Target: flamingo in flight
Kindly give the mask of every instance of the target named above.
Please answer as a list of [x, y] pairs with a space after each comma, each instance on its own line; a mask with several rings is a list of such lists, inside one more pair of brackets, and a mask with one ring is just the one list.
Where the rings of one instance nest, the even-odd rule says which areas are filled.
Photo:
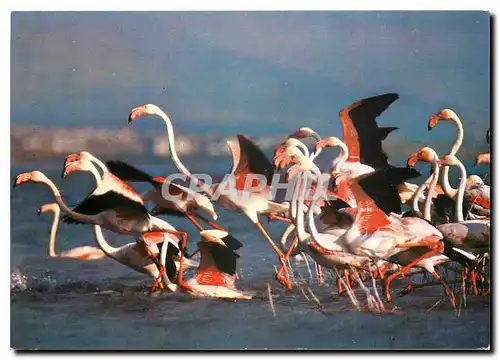
[[[44, 184], [49, 187], [55, 198], [57, 204], [77, 222], [98, 225], [119, 234], [135, 236], [137, 241], [142, 242], [148, 252], [159, 268], [162, 275], [166, 271], [156, 258], [152, 248], [155, 243], [164, 241], [164, 233], [181, 236], [185, 246], [188, 234], [176, 230], [168, 223], [158, 218], [151, 216], [143, 205], [126, 197], [113, 189], [106, 191], [101, 190], [99, 194], [91, 194], [73, 210], [66, 205], [57, 187], [46, 175], [39, 171], [33, 171], [19, 174], [15, 179], [14, 188], [24, 183], [31, 182]], [[66, 172], [68, 173], [74, 170], [92, 171], [96, 179], [99, 175], [93, 164], [87, 160], [80, 160], [77, 165], [75, 161], [67, 167]], [[182, 257], [181, 256], [180, 266], [182, 270]], [[158, 278], [157, 283], [162, 279]]]
[[[155, 115], [160, 117], [166, 124], [170, 155], [177, 168], [191, 181], [195, 183], [201, 188], [205, 188], [204, 192], [209, 198], [214, 199], [223, 207], [229, 210], [238, 210], [245, 214], [255, 225], [270, 244], [278, 256], [282, 265], [284, 265], [285, 257], [283, 253], [260, 222], [257, 215], [287, 211], [288, 207], [269, 200], [270, 187], [274, 172], [274, 168], [265, 155], [249, 138], [243, 135], [238, 135], [238, 145], [231, 141], [227, 142], [232, 154], [233, 164], [231, 173], [222, 183], [214, 184], [208, 187], [188, 170], [180, 160], [175, 149], [175, 141], [172, 123], [170, 119], [158, 106], [151, 104], [146, 104], [133, 109], [129, 116], [129, 123], [142, 115]], [[253, 177], [250, 190], [246, 179], [254, 174], [262, 175], [266, 180], [266, 184], [262, 184]], [[285, 277], [278, 276], [278, 280], [287, 287], [291, 289], [291, 284], [287, 270], [285, 270]], [[230, 192], [224, 191], [229, 186]]]
[[[382, 141], [393, 131], [399, 129], [395, 127], [379, 127], [376, 120], [391, 104], [399, 98], [399, 94], [389, 93], [363, 99], [352, 104], [341, 110], [339, 114], [343, 135], [343, 141], [339, 143], [331, 137], [318, 141], [315, 146], [316, 152], [323, 147], [341, 147], [342, 156], [335, 158], [332, 164], [333, 171], [342, 172], [353, 177], [369, 173], [389, 166], [388, 157], [382, 146]], [[355, 206], [353, 195], [343, 181], [337, 184], [338, 196], [351, 206]], [[405, 182], [401, 184], [397, 184], [400, 195], [403, 202], [410, 199], [417, 186]]]
[[[50, 235], [49, 246], [48, 252], [50, 257], [65, 258], [71, 258], [81, 260], [94, 260], [101, 259], [107, 256], [121, 264], [131, 268], [136, 271], [150, 276], [154, 279], [160, 277], [160, 270], [143, 247], [135, 242], [129, 243], [117, 248], [110, 245], [105, 239], [100, 226], [94, 224], [94, 234], [99, 247], [85, 246], [74, 248], [57, 254], [55, 251], [55, 243], [57, 234], [60, 215], [60, 207], [55, 203], [42, 205], [39, 210], [39, 214], [50, 211], [54, 213], [54, 217]], [[165, 241], [159, 244], [158, 250], [162, 253], [164, 245], [167, 250], [161, 261], [165, 265], [167, 279], [163, 275], [163, 279], [169, 290], [175, 291], [177, 286], [173, 283], [178, 261], [174, 263], [172, 259], [179, 254], [178, 242], [178, 238], [169, 234], [165, 234]], [[197, 266], [197, 264], [189, 259], [185, 258], [184, 263], [185, 268]]]
[[[144, 201], [152, 201], [156, 204], [151, 213], [154, 215], [162, 214], [188, 218], [199, 231], [205, 230], [201, 224], [195, 219], [197, 218], [203, 221], [212, 227], [222, 231], [227, 231], [225, 229], [201, 215], [199, 209], [213, 218], [213, 220], [217, 220], [217, 215], [211, 202], [209, 197], [184, 186], [170, 182], [165, 184], [166, 178], [159, 176], [154, 177], [135, 167], [122, 161], [108, 161], [107, 165], [111, 172], [124, 181], [135, 182], [145, 182], [150, 184], [154, 187], [147, 191], [143, 198]], [[164, 186], [168, 186], [168, 193], [171, 197], [163, 196]], [[231, 238], [233, 236], [227, 235]]]

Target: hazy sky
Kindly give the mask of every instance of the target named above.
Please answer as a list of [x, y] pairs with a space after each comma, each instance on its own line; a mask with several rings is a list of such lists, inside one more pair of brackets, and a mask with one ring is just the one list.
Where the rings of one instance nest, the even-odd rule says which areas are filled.
[[[454, 109], [462, 119], [466, 132], [466, 146], [475, 141], [483, 143], [490, 117], [489, 78], [490, 15], [485, 12], [262, 12], [250, 13], [238, 12], [214, 13], [165, 12], [145, 13], [123, 12], [110, 13], [52, 12], [12, 13], [11, 96], [12, 124], [49, 124], [73, 126], [95, 125], [115, 128], [127, 126], [127, 115], [132, 108], [143, 103], [156, 103], [170, 115], [177, 130], [184, 134], [211, 131], [226, 135], [242, 132], [252, 136], [267, 134], [286, 134], [301, 126], [310, 126], [323, 135], [340, 135], [339, 109], [359, 99], [385, 92], [398, 92], [401, 98], [381, 117], [380, 123], [401, 127], [391, 141], [445, 141], [451, 145], [456, 134], [452, 124], [443, 124], [431, 132], [427, 132], [427, 121], [430, 115], [446, 107]], [[164, 131], [161, 122], [149, 120], [131, 126], [138, 131]]]

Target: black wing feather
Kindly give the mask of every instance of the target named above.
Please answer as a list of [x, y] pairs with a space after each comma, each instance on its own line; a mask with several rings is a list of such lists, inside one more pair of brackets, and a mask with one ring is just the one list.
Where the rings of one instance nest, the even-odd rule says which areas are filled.
[[415, 168], [400, 168], [389, 165], [383, 169], [378, 170], [359, 180], [359, 184], [363, 189], [374, 201], [377, 206], [388, 215], [392, 212], [399, 214], [401, 213], [401, 201], [397, 187], [400, 184], [410, 179], [419, 177], [421, 175]]
[[251, 173], [264, 175], [266, 177], [268, 186], [272, 184], [272, 180], [274, 173], [274, 168], [270, 161], [267, 157], [257, 145], [250, 139], [246, 136], [238, 133], [237, 137], [239, 142], [240, 150], [240, 162], [246, 162], [248, 166]]
[[376, 169], [382, 168], [388, 165], [388, 157], [382, 147], [382, 140], [393, 130], [380, 130], [375, 119], [390, 106], [393, 102], [399, 98], [398, 94], [393, 93], [389, 93], [368, 98], [361, 100], [358, 105], [348, 112], [358, 134], [360, 149], [360, 158], [361, 162]]
[[137, 182], [146, 182], [151, 184], [157, 188], [161, 188], [161, 184], [155, 181], [152, 176], [145, 172], [123, 161], [116, 160], [106, 162], [106, 167], [107, 165], [109, 171], [119, 178], [124, 181]]
[[[134, 214], [134, 216], [140, 217], [144, 220], [147, 220], [149, 214], [146, 208], [141, 204], [129, 199], [118, 193], [113, 191], [109, 191], [101, 195], [93, 195], [87, 198], [76, 206], [73, 210], [75, 212], [87, 215], [96, 215], [108, 210], [115, 210]], [[63, 222], [68, 223], [73, 223], [82, 224], [78, 221], [73, 219], [68, 215], [63, 216]]]
[[[174, 261], [174, 257], [179, 255], [179, 249], [172, 244], [173, 243], [168, 242], [165, 267], [167, 275], [167, 276], [171, 282], [174, 282], [175, 277], [177, 270], [177, 269], [176, 265]], [[162, 246], [164, 246], [164, 243], [162, 243]], [[160, 248], [160, 253], [161, 251], [161, 246]]]
[[222, 240], [226, 245], [229, 249], [233, 250], [237, 250], [241, 248], [243, 245], [242, 243], [232, 236], [233, 235], [227, 234], [229, 235], [224, 238], [222, 238]]
[[240, 256], [228, 247], [224, 247], [221, 245], [213, 243], [207, 245], [209, 245], [210, 251], [217, 269], [222, 272], [226, 273], [230, 275], [234, 275], [236, 271], [237, 258]]

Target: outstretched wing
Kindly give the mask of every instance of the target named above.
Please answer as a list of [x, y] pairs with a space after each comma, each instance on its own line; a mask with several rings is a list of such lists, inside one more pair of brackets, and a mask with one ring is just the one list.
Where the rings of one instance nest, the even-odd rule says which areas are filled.
[[106, 162], [106, 166], [110, 172], [119, 178], [124, 181], [137, 182], [146, 182], [151, 184], [156, 188], [161, 188], [162, 182], [143, 171], [123, 161], [114, 160]]
[[402, 183], [410, 179], [418, 177], [421, 175], [415, 168], [400, 168], [389, 165], [383, 169], [380, 169], [363, 177], [358, 182], [363, 189], [374, 201], [376, 206], [381, 209], [384, 213], [388, 215], [392, 212], [399, 214], [401, 213], [401, 201], [397, 185]]
[[390, 132], [398, 128], [390, 127], [385, 127], [379, 128], [376, 122], [376, 118], [392, 104], [399, 96], [393, 92], [364, 99], [354, 103], [341, 110], [339, 114], [343, 130], [343, 140], [349, 148], [349, 157], [347, 161], [352, 162], [360, 162], [376, 169], [382, 168], [388, 164], [388, 158], [382, 147], [382, 142]]
[[[237, 164], [233, 164], [234, 174], [236, 178], [236, 185], [239, 190], [243, 189], [246, 179], [247, 174], [259, 174], [265, 176], [267, 185], [271, 185], [274, 172], [274, 168], [268, 158], [256, 144], [245, 135], [238, 134], [239, 152], [232, 152], [233, 156], [233, 161], [237, 161]], [[230, 145], [230, 149], [233, 150], [233, 146]]]
[[[116, 192], [112, 191], [109, 191], [101, 195], [93, 195], [88, 197], [76, 206], [73, 210], [75, 212], [87, 215], [96, 215], [108, 210], [115, 210], [122, 215], [127, 216], [131, 216], [147, 220], [149, 215], [147, 210], [143, 205], [131, 200]], [[70, 223], [82, 224], [82, 222], [76, 220], [67, 215], [63, 216], [63, 222]]]

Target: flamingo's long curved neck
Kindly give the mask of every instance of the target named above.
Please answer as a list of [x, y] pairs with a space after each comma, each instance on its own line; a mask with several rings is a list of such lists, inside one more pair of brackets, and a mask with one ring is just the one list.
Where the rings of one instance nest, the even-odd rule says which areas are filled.
[[[98, 225], [94, 225], [94, 233], [97, 243], [102, 251], [108, 256], [116, 260], [118, 260], [116, 256], [118, 249], [108, 244], [103, 235], [101, 227]], [[102, 180], [101, 176], [93, 164], [89, 168], [89, 170], [94, 176], [96, 183], [96, 188]], [[102, 166], [98, 164], [101, 161], [95, 158], [96, 162], [103, 170], [103, 172], [108, 172], [106, 166], [101, 162]]]
[[184, 175], [186, 175], [189, 180], [193, 180], [200, 186], [204, 185], [204, 182], [192, 175], [188, 169], [184, 165], [180, 160], [177, 154], [175, 147], [175, 137], [171, 120], [164, 112], [160, 110], [158, 114], [164, 121], [167, 127], [167, 133], [169, 149], [171, 157], [174, 163], [180, 172], [181, 171]]
[[97, 164], [100, 168], [103, 173], [105, 173], [109, 172], [108, 168], [107, 167], [102, 161], [97, 158], [93, 156], [91, 157], [91, 161]]
[[309, 150], [305, 144], [299, 141], [296, 142], [295, 146], [301, 149], [306, 157], [310, 157], [310, 153]]
[[465, 189], [467, 177], [467, 173], [465, 168], [463, 164], [459, 161], [457, 166], [460, 168], [461, 178], [457, 196], [455, 200], [456, 204], [455, 217], [458, 222], [462, 222], [464, 221], [463, 214], [463, 200]]
[[420, 197], [423, 193], [427, 186], [426, 184], [428, 181], [432, 181], [434, 179], [435, 175], [433, 174], [422, 184], [419, 187], [415, 192], [412, 199], [412, 209], [418, 214], [420, 214], [420, 209], [418, 204], [419, 202]]
[[429, 221], [431, 221], [431, 212], [432, 196], [435, 190], [437, 183], [440, 171], [438, 164], [438, 161], [437, 156], [434, 156], [432, 162], [433, 170], [433, 174], [432, 178], [425, 201], [424, 206], [424, 218]]
[[338, 171], [343, 165], [347, 160], [349, 156], [349, 150], [347, 146], [344, 142], [339, 142], [339, 146], [341, 149], [340, 154], [334, 159], [332, 163], [332, 167], [334, 171]]
[[70, 215], [70, 216], [76, 220], [83, 222], [89, 222], [89, 217], [83, 214], [78, 213], [69, 208], [63, 200], [61, 195], [58, 189], [54, 183], [49, 179], [47, 178], [44, 182], [50, 189], [52, 192], [55, 198], [56, 203], [60, 206], [60, 208]]
[[48, 252], [50, 257], [56, 257], [58, 256], [55, 251], [55, 241], [58, 229], [58, 225], [60, 216], [60, 209], [59, 207], [55, 207], [53, 211], [54, 211], [54, 217], [51, 229], [49, 244]]
[[[297, 201], [298, 205], [297, 222], [297, 235], [300, 242], [305, 242], [309, 239], [310, 235], [306, 232], [304, 224], [304, 211], [303, 209], [305, 205], [305, 199], [308, 186], [307, 185], [307, 175], [303, 175], [300, 190]], [[310, 207], [313, 204], [309, 204]], [[314, 207], [311, 208], [314, 209]]]
[[312, 201], [309, 207], [307, 215], [308, 217], [308, 228], [311, 236], [311, 240], [318, 244], [321, 248], [327, 249], [329, 248], [329, 244], [325, 244], [321, 235], [318, 231], [314, 219], [314, 209], [319, 198], [317, 198]]
[[[462, 144], [463, 140], [464, 133], [463, 126], [457, 115], [449, 119], [456, 124], [457, 128], [457, 137], [455, 142], [449, 154], [455, 156]], [[445, 166], [441, 174], [441, 183], [445, 194], [451, 198], [456, 197], [458, 190], [451, 187], [449, 180], [449, 167]]]
[[298, 177], [296, 186], [300, 186], [299, 192], [298, 192], [298, 196], [294, 199], [297, 203], [297, 235], [300, 242], [305, 242], [310, 235], [305, 231], [304, 220], [304, 213], [303, 208], [305, 200], [305, 196], [307, 188], [307, 177], [303, 174], [299, 174]]
[[118, 249], [109, 245], [105, 239], [102, 232], [102, 228], [98, 225], [94, 225], [94, 232], [96, 240], [99, 246], [104, 253], [108, 256], [112, 258], [116, 259], [116, 254], [118, 250]]
[[[315, 160], [319, 155], [322, 151], [322, 148], [319, 148], [313, 152], [310, 156], [310, 158], [311, 160]], [[316, 141], [320, 141], [321, 139], [320, 135], [314, 134], [310, 136], [313, 137]]]

